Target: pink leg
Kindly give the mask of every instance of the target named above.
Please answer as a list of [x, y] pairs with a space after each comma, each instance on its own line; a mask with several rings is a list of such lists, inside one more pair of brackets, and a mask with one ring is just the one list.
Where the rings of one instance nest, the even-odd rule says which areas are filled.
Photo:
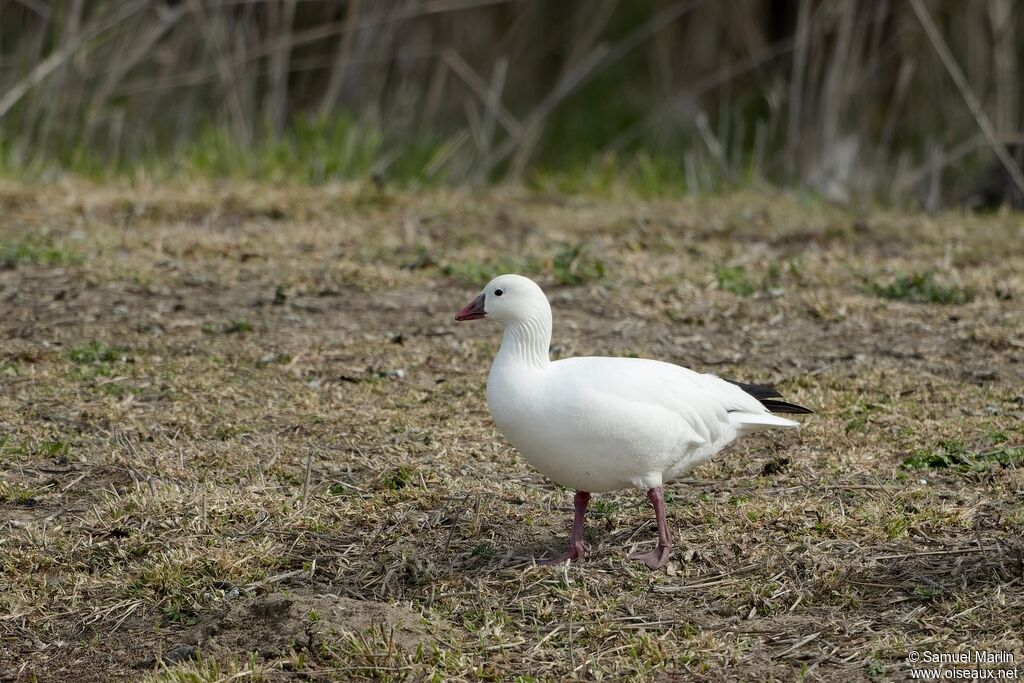
[[568, 552], [564, 555], [555, 559], [542, 561], [538, 564], [550, 565], [563, 563], [568, 560], [573, 561], [581, 559], [585, 554], [586, 550], [583, 541], [583, 528], [584, 518], [591, 495], [588, 491], [577, 491], [574, 497], [574, 519]]
[[658, 541], [654, 549], [645, 553], [635, 553], [630, 556], [631, 559], [642, 561], [651, 569], [658, 569], [667, 562], [671, 553], [672, 543], [667, 524], [661, 486], [648, 490], [648, 497], [655, 511], [658, 529]]

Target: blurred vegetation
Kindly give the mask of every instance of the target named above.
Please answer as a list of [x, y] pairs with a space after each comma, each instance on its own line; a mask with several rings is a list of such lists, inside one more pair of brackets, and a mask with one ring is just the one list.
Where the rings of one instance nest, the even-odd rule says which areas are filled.
[[936, 282], [934, 271], [927, 271], [898, 275], [892, 282], [887, 284], [869, 283], [868, 290], [885, 299], [906, 301], [914, 303], [959, 304], [967, 303], [973, 299], [974, 294], [971, 290], [956, 286], [948, 286]]
[[[361, 178], [405, 184], [522, 181], [545, 191], [607, 193], [622, 185], [647, 196], [705, 192], [760, 182], [807, 188], [831, 199], [913, 200], [931, 208], [957, 201], [991, 204], [1018, 200], [956, 84], [948, 74], [911, 3], [882, 0], [750, 0], [728, 3], [694, 0], [380, 0], [0, 0], [0, 170], [34, 178], [65, 171], [97, 176], [138, 173], [253, 178], [311, 183]], [[1020, 63], [1024, 46], [1024, 10], [1010, 0], [955, 2], [924, 1], [1000, 140], [1021, 157]]]

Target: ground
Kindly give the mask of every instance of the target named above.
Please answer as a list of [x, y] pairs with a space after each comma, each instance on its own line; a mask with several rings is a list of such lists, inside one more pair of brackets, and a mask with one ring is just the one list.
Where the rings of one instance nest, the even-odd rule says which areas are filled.
[[[409, 680], [905, 680], [908, 652], [985, 649], [1024, 658], [1024, 217], [1015, 213], [922, 215], [881, 209], [854, 211], [795, 196], [756, 191], [675, 201], [551, 196], [524, 191], [399, 191], [371, 186], [285, 187], [243, 184], [154, 186], [142, 180], [120, 186], [67, 181], [37, 186], [0, 183], [0, 662], [0, 681]], [[573, 497], [532, 470], [497, 433], [487, 413], [483, 387], [501, 332], [489, 321], [458, 324], [452, 318], [496, 271], [531, 273], [547, 288], [556, 315], [552, 354], [649, 356], [742, 380], [777, 384], [788, 399], [813, 408], [798, 431], [752, 436], [667, 488], [668, 513], [677, 546], [668, 568], [653, 572], [626, 557], [654, 540], [653, 516], [641, 491], [596, 495], [586, 529], [590, 555], [575, 566], [536, 566], [565, 548]]]

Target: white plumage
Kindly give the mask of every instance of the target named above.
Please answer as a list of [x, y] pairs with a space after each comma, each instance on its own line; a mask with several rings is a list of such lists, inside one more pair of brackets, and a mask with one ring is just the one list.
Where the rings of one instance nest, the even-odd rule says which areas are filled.
[[[488, 406], [498, 429], [530, 464], [557, 483], [577, 490], [577, 518], [568, 559], [582, 557], [582, 517], [590, 494], [633, 486], [648, 491], [662, 527], [661, 486], [711, 458], [739, 437], [761, 429], [797, 427], [799, 423], [773, 415], [760, 400], [737, 385], [710, 374], [703, 374], [661, 361], [634, 358], [580, 357], [551, 362], [548, 354], [551, 336], [551, 308], [541, 288], [530, 279], [516, 275], [503, 275], [492, 280], [471, 304], [457, 314], [457, 320], [492, 318], [505, 324], [504, 336], [487, 381]], [[665, 563], [671, 545], [666, 527], [654, 551], [636, 557], [654, 567]], [[784, 412], [810, 412], [798, 406], [774, 400], [767, 403]], [[758, 387], [776, 397], [779, 393]]]

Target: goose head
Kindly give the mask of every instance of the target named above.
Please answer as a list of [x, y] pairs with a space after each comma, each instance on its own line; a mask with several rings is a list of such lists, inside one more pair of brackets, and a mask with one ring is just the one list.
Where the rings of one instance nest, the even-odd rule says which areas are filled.
[[505, 274], [497, 277], [490, 281], [473, 301], [457, 313], [455, 318], [458, 322], [488, 318], [507, 324], [542, 318], [550, 319], [551, 311], [547, 298], [539, 286], [528, 278], [514, 274]]

